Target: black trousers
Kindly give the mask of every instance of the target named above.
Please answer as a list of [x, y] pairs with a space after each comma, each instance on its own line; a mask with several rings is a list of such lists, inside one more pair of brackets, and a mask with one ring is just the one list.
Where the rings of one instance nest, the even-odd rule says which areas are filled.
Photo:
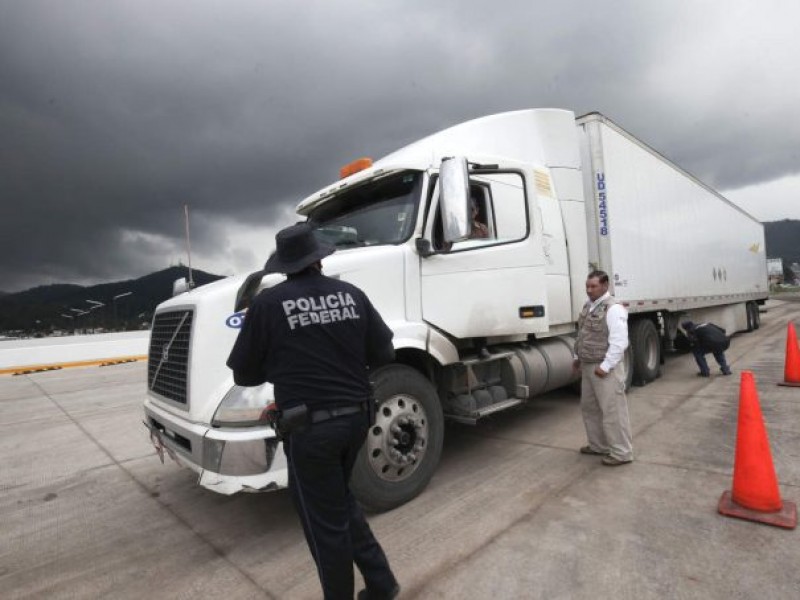
[[362, 511], [349, 489], [349, 480], [358, 451], [364, 442], [369, 425], [367, 413], [357, 413], [310, 425], [307, 430], [290, 434], [283, 442], [289, 470], [289, 487], [295, 507], [301, 520], [307, 542], [316, 564], [325, 600], [352, 600], [354, 593], [353, 562], [358, 567], [370, 592], [378, 595], [390, 591], [397, 584], [384, 553], [366, 521]]
[[708, 375], [710, 371], [705, 355], [711, 352], [720, 367], [723, 373], [730, 374], [730, 369], [726, 361], [724, 350], [711, 350], [704, 347], [695, 347], [691, 349], [701, 374]]

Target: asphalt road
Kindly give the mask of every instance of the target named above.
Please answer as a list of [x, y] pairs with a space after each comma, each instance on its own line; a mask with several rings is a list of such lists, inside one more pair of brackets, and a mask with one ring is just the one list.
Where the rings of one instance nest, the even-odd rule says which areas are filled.
[[[577, 398], [568, 391], [555, 392], [512, 412], [498, 415], [476, 427], [448, 424], [442, 464], [425, 493], [402, 508], [369, 518], [404, 588], [400, 598], [721, 598], [800, 598], [800, 533], [718, 516], [716, 508], [720, 494], [731, 486], [740, 370], [754, 371], [783, 498], [800, 503], [800, 389], [775, 386], [783, 377], [786, 324], [792, 318], [800, 330], [800, 305], [780, 302], [763, 315], [760, 331], [735, 336], [728, 354], [735, 376], [698, 379], [691, 355], [669, 356], [660, 379], [629, 394], [637, 462], [613, 469], [577, 452], [584, 439]], [[0, 595], [4, 598], [319, 598], [320, 592], [314, 567], [286, 492], [225, 497], [197, 487], [193, 473], [158, 461], [141, 423], [146, 365], [138, 363], [0, 378]]]

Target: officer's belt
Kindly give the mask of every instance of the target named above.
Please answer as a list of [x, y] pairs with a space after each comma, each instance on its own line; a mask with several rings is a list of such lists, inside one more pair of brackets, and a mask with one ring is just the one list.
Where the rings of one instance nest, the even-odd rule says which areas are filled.
[[327, 409], [319, 409], [311, 411], [309, 417], [311, 423], [314, 424], [322, 422], [339, 417], [359, 413], [365, 411], [365, 406], [363, 403], [357, 405], [342, 407]]

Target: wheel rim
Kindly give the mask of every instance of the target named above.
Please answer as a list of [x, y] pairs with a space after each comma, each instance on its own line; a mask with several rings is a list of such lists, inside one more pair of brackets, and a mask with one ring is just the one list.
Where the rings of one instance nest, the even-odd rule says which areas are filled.
[[366, 444], [367, 455], [371, 468], [380, 479], [387, 481], [401, 481], [411, 476], [421, 463], [427, 450], [429, 430], [427, 415], [421, 403], [413, 397], [401, 394], [390, 397], [378, 407], [375, 424], [371, 427]]

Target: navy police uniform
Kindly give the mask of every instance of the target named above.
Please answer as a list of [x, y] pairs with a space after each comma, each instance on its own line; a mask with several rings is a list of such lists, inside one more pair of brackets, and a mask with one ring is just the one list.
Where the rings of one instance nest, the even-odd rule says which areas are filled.
[[368, 587], [358, 598], [392, 598], [400, 591], [385, 555], [348, 487], [357, 452], [363, 444], [370, 425], [367, 407], [372, 398], [368, 370], [393, 360], [392, 333], [362, 291], [351, 284], [322, 275], [315, 263], [334, 249], [317, 241], [307, 224], [286, 228], [276, 236], [278, 248], [264, 270], [290, 272], [286, 281], [260, 293], [253, 302], [228, 361], [237, 385], [252, 386], [272, 381], [278, 408], [282, 413], [305, 404], [308, 410], [307, 425], [288, 434], [283, 441], [289, 472], [289, 488], [317, 568], [325, 599], [352, 599], [354, 587], [353, 562], [360, 570]]
[[725, 350], [729, 349], [730, 343], [724, 329], [712, 323], [705, 323], [695, 324], [689, 320], [681, 324], [692, 346], [692, 351], [699, 369], [698, 376], [710, 377], [710, 370], [705, 355], [711, 352], [720, 367], [722, 375], [731, 375], [731, 371], [725, 356]]

